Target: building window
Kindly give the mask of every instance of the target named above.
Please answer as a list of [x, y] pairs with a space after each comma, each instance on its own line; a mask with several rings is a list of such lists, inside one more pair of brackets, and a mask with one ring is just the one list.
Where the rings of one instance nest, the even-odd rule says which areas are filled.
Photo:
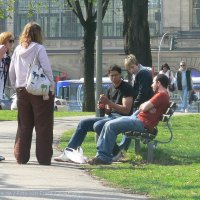
[[[30, 21], [35, 21], [41, 25], [43, 31], [46, 38], [78, 38], [83, 37], [83, 28], [79, 21], [77, 17], [66, 5], [65, 0], [61, 0], [57, 2], [57, 4], [55, 0], [42, 0], [44, 1], [36, 0], [16, 0], [15, 3], [14, 31], [16, 36], [19, 36], [25, 25]], [[103, 37], [122, 37], [123, 33], [123, 21], [124, 23], [123, 15], [122, 0], [113, 0], [109, 3], [106, 14], [103, 20]], [[161, 31], [161, 0], [149, 0], [148, 6], [149, 8], [149, 13], [148, 17], [151, 36], [160, 35]], [[27, 15], [31, 9], [33, 15]], [[83, 5], [83, 1], [80, 1], [82, 7]], [[37, 4], [41, 5], [37, 8]]]
[[[18, 0], [15, 4], [16, 11], [15, 14], [14, 22], [15, 26], [14, 28], [15, 30], [16, 36], [19, 36], [24, 26], [30, 21], [35, 21], [40, 24], [44, 33], [45, 37], [50, 38], [68, 38], [81, 37], [81, 36], [83, 32], [80, 28], [80, 23], [79, 25], [78, 19], [75, 15], [70, 9], [65, 6], [64, 1], [60, 2], [61, 3], [56, 3], [55, 0], [43, 0], [38, 10], [35, 8], [38, 6], [34, 6], [32, 11], [32, 15], [30, 17], [27, 13], [30, 11], [33, 0]], [[40, 2], [40, 0], [36, 0], [34, 1], [35, 5]]]
[[4, 19], [0, 19], [0, 33], [6, 31], [5, 28], [6, 30], [5, 26], [6, 28], [5, 24], [6, 20]]
[[123, 13], [122, 4], [121, 0], [110, 1], [106, 14], [103, 20], [103, 33], [104, 37], [122, 37], [123, 33]]
[[192, 28], [200, 28], [200, 0], [193, 0], [192, 13]]
[[150, 35], [153, 36], [158, 36], [162, 33], [161, 28], [161, 0], [150, 0], [148, 4], [148, 17], [149, 25]]
[[[6, 19], [2, 18], [0, 18], [0, 33], [6, 31]], [[5, 0], [3, 4], [3, 1], [1, 5], [0, 4], [1, 15], [7, 16], [6, 15], [5, 11], [6, 13], [5, 9], [6, 11], [5, 6]]]

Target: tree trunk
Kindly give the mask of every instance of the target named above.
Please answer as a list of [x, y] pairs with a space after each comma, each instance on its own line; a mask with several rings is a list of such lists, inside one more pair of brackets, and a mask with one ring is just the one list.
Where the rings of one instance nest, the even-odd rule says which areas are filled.
[[84, 37], [83, 41], [84, 45], [84, 57], [85, 61], [84, 66], [84, 80], [85, 78], [84, 85], [84, 96], [83, 107], [83, 111], [87, 111], [90, 112], [90, 111], [94, 112], [95, 110], [95, 102], [94, 83], [94, 65], [95, 67], [94, 60], [94, 51], [95, 41], [96, 23], [93, 21], [88, 21], [84, 27]]
[[123, 33], [124, 41], [124, 47], [125, 53], [126, 55], [130, 54], [134, 54], [140, 63], [145, 66], [152, 66], [152, 61], [150, 43], [150, 37], [148, 21], [148, 0], [122, 0], [123, 5], [124, 21]]
[[[65, 0], [64, 2], [71, 8], [74, 13], [78, 18], [84, 30], [84, 35], [83, 39], [84, 47], [84, 95], [82, 111], [95, 111], [95, 100], [94, 79], [94, 68], [95, 70], [94, 56], [95, 40], [96, 26], [95, 19], [96, 21], [97, 14], [93, 6], [93, 4], [97, 1], [95, 0], [84, 0], [85, 9], [86, 13], [86, 20], [84, 17], [85, 13], [84, 15], [82, 12], [81, 6], [79, 1], [69, 0]], [[102, 3], [103, 8], [102, 9], [102, 18], [104, 17], [107, 10], [107, 5], [108, 7], [109, 0], [103, 0]]]

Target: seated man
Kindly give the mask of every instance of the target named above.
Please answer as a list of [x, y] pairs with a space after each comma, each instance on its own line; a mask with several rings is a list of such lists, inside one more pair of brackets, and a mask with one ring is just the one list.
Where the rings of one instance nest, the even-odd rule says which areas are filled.
[[167, 89], [169, 82], [168, 78], [164, 74], [159, 74], [154, 80], [152, 86], [153, 90], [155, 93], [153, 97], [149, 100], [140, 105], [138, 114], [137, 115], [127, 116], [122, 117], [106, 122], [102, 130], [99, 138], [97, 144], [97, 156], [88, 162], [93, 165], [106, 164], [112, 164], [112, 153], [115, 143], [118, 134], [125, 132], [132, 131], [137, 131], [142, 132], [146, 129], [152, 131], [154, 127], [158, 124], [162, 117], [162, 116], [166, 111], [169, 105], [169, 95]]
[[[133, 97], [133, 89], [131, 85], [121, 79], [121, 69], [120, 67], [116, 65], [112, 65], [108, 70], [108, 74], [110, 78], [112, 83], [110, 87], [107, 92], [107, 95], [101, 95], [100, 98], [101, 103], [105, 104], [106, 108], [105, 111], [107, 115], [108, 116], [102, 117], [97, 117], [86, 119], [80, 121], [75, 132], [71, 138], [69, 142], [67, 147], [70, 148], [76, 149], [81, 145], [84, 140], [87, 133], [87, 132], [91, 131], [95, 131], [99, 136], [103, 127], [106, 122], [125, 115], [131, 115], [132, 111]], [[59, 161], [69, 161], [64, 151], [59, 157], [54, 158], [54, 160]]]
[[[133, 109], [136, 110], [138, 109], [141, 104], [149, 100], [153, 95], [153, 91], [151, 86], [152, 84], [152, 73], [151, 68], [142, 66], [137, 60], [135, 56], [132, 54], [131, 54], [127, 56], [124, 61], [124, 65], [126, 69], [132, 76], [132, 81], [134, 94], [134, 98]], [[127, 151], [131, 143], [131, 139], [124, 135], [121, 142], [118, 147], [114, 149], [118, 149], [118, 152], [115, 151], [115, 154], [113, 158], [113, 161], [115, 161], [119, 160], [122, 155], [121, 151], [123, 150]]]

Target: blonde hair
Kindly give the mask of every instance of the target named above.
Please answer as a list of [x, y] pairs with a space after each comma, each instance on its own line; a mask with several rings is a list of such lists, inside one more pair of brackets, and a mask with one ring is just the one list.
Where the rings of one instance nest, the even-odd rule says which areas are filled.
[[28, 22], [30, 23], [26, 24], [20, 36], [19, 40], [19, 44], [24, 45], [27, 47], [28, 47], [31, 42], [35, 42], [41, 44], [43, 43], [43, 37], [42, 30], [40, 26], [40, 25], [35, 22]]
[[0, 43], [1, 45], [4, 44], [9, 40], [13, 38], [13, 34], [10, 32], [2, 32], [0, 35]]
[[[8, 41], [12, 39], [13, 39], [13, 34], [10, 32], [2, 32], [0, 35], [0, 45], [3, 45]], [[11, 50], [8, 50], [8, 54], [9, 52]]]
[[138, 65], [139, 64], [135, 56], [136, 55], [130, 54], [125, 58], [124, 63], [124, 65], [127, 70], [130, 70], [128, 69], [132, 68], [133, 65]]

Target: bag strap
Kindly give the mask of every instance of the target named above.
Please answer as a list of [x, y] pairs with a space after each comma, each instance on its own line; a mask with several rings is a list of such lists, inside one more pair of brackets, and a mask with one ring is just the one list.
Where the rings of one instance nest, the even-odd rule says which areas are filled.
[[35, 61], [39, 52], [39, 47], [35, 52], [34, 58], [33, 59], [32, 64], [35, 64]]
[[171, 85], [171, 81], [173, 84], [174, 82], [172, 79], [172, 74], [170, 73], [172, 73], [170, 69], [169, 74], [169, 80]]
[[[27, 84], [28, 80], [31, 68], [30, 69], [31, 64], [33, 65], [34, 63], [35, 65], [35, 61], [38, 53], [39, 53], [39, 49], [38, 48], [35, 52], [35, 53], [32, 63], [30, 64], [27, 66], [29, 66], [28, 71], [26, 78], [26, 82]], [[23, 64], [24, 62], [24, 60], [22, 59]]]
[[[29, 68], [31, 64], [36, 64], [35, 63], [36, 59], [39, 52], [39, 48], [37, 48], [35, 52], [34, 57], [32, 63], [26, 66], [29, 66]], [[25, 67], [26, 65], [26, 63], [22, 58], [22, 61], [24, 65]]]
[[169, 79], [171, 82], [171, 70], [169, 70]]

